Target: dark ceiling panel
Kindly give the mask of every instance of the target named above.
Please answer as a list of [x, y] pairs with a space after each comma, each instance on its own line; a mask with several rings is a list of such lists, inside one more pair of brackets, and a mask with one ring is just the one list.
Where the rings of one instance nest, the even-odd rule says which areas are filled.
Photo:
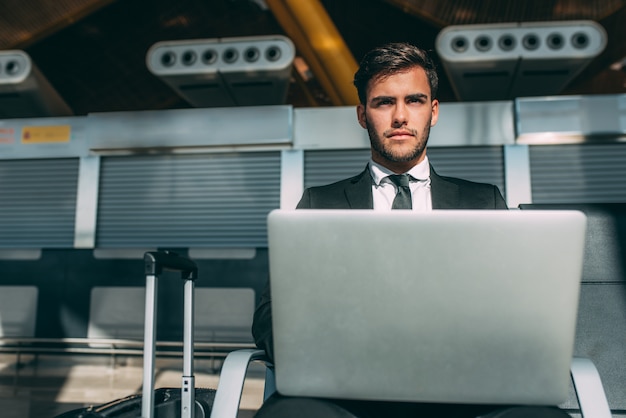
[[507, 1], [497, 0], [385, 0], [405, 12], [432, 22], [441, 28], [451, 25], [486, 23], [525, 22], [567, 20], [585, 19], [598, 21], [605, 18], [614, 13], [625, 5], [624, 0], [511, 0]]
[[28, 1], [20, 0], [3, 0], [0, 4], [0, 49], [22, 48], [37, 41], [50, 34], [83, 18], [115, 0], [59, 0], [55, 1], [35, 0]]
[[[147, 70], [145, 63], [146, 52], [156, 41], [285, 34], [262, 0], [122, 0], [3, 0], [0, 4], [0, 49], [24, 49], [42, 72], [77, 115], [99, 112], [185, 108], [190, 106]], [[609, 32], [609, 47], [566, 90], [567, 94], [603, 94], [624, 92], [625, 73], [607, 69], [610, 65], [626, 54], [625, 0], [530, 0], [524, 1], [476, 0], [320, 0], [337, 27], [357, 61], [373, 46], [390, 41], [408, 41], [434, 51], [435, 37], [443, 27], [451, 24], [529, 20], [595, 19]], [[314, 79], [305, 82], [294, 76], [286, 102], [295, 106], [327, 105], [328, 101]], [[440, 70], [441, 76], [440, 98], [444, 101], [456, 101], [444, 72]]]

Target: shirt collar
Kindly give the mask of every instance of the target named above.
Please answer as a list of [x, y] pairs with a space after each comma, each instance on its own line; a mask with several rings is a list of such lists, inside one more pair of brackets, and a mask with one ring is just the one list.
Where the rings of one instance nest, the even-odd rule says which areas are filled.
[[[429, 180], [430, 176], [430, 167], [427, 155], [424, 160], [410, 169], [407, 173], [413, 178], [421, 181], [425, 181]], [[384, 178], [395, 173], [370, 159], [368, 166], [372, 177], [376, 185], [378, 186]]]

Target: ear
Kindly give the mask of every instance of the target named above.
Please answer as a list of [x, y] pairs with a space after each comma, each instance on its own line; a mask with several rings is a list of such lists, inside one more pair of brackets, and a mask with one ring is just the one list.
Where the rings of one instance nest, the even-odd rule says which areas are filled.
[[357, 118], [359, 123], [362, 128], [367, 129], [366, 117], [365, 112], [365, 107], [363, 104], [359, 104], [356, 108], [357, 114]]
[[433, 99], [431, 103], [432, 108], [431, 115], [431, 127], [436, 125], [437, 121], [438, 121], [439, 103], [437, 99]]

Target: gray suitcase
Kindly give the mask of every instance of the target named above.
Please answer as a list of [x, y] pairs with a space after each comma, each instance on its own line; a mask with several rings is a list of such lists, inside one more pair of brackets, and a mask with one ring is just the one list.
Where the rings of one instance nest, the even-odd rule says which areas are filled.
[[204, 418], [210, 416], [210, 411], [205, 411], [205, 402], [197, 403], [194, 372], [194, 287], [197, 276], [197, 266], [192, 260], [167, 251], [149, 252], [144, 254], [144, 260], [146, 279], [146, 294], [144, 334], [143, 389], [141, 418], [155, 418], [155, 402], [154, 379], [156, 340], [156, 324], [158, 277], [165, 270], [179, 271], [184, 282], [183, 362], [183, 371], [180, 392], [180, 415], [175, 415], [184, 418], [196, 418], [196, 410]]
[[[141, 395], [133, 395], [104, 404], [91, 406], [67, 412], [57, 416], [56, 418], [203, 418], [209, 418], [215, 394], [214, 389], [195, 389], [193, 349], [194, 345], [193, 331], [194, 327], [193, 307], [194, 303], [194, 286], [197, 275], [197, 268], [194, 262], [189, 259], [167, 251], [144, 253], [144, 260], [146, 279], [146, 306], [144, 330], [143, 389]], [[158, 279], [164, 270], [179, 271], [184, 282], [183, 376], [180, 388], [154, 388], [154, 378], [156, 343], [156, 322]]]

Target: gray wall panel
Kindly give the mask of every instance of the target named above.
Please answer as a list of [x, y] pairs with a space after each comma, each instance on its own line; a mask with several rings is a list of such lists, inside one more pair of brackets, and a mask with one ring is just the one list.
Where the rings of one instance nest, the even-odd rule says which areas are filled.
[[140, 246], [163, 247], [266, 247], [266, 216], [269, 211], [279, 207], [280, 191], [280, 152], [257, 152], [248, 153], [140, 156], [103, 158], [99, 202], [99, 213], [96, 237], [97, 247], [133, 247]]
[[313, 151], [306, 151], [304, 157], [304, 188], [329, 184], [340, 180], [354, 176], [363, 171], [369, 161], [370, 155], [369, 149], [353, 149], [349, 150], [335, 150]]
[[604, 143], [602, 144], [543, 145], [530, 147], [531, 176], [533, 203], [595, 203], [626, 202], [626, 144], [620, 143]]
[[78, 175], [78, 159], [39, 159], [37, 160], [0, 160], [0, 248], [41, 248], [72, 247], [74, 243], [74, 229]]
[[499, 146], [483, 146], [479, 147], [461, 147], [429, 148], [428, 152], [429, 158], [433, 166], [439, 175], [446, 176], [457, 177], [472, 181], [492, 184], [497, 185], [504, 197], [506, 195], [504, 173], [504, 166], [503, 149]]

